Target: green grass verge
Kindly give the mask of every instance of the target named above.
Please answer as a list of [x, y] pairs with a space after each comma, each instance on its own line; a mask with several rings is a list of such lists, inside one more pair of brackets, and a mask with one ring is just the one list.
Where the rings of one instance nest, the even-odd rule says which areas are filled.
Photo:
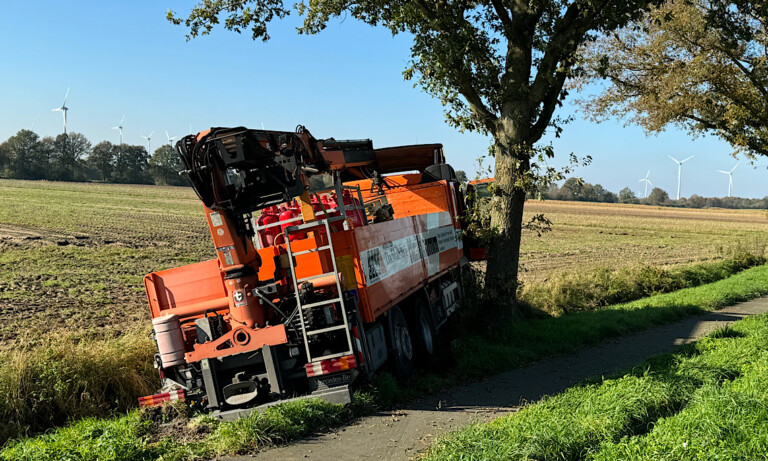
[[[184, 460], [205, 459], [220, 455], [246, 453], [273, 443], [286, 442], [309, 434], [319, 428], [337, 425], [348, 421], [357, 415], [371, 413], [371, 395], [360, 395], [352, 405], [331, 404], [317, 399], [290, 402], [275, 406], [232, 422], [222, 423], [208, 416], [200, 416], [182, 421], [181, 426], [167, 436], [157, 432], [158, 425], [139, 410], [133, 410], [124, 416], [104, 419], [88, 418], [68, 426], [34, 438], [9, 443], [0, 452], [0, 460], [34, 461], [70, 459], [75, 460]], [[204, 437], [194, 437], [190, 440], [185, 440], [185, 435], [202, 433]]]
[[655, 356], [625, 374], [574, 387], [522, 410], [518, 413], [486, 424], [475, 424], [442, 438], [431, 447], [425, 460], [455, 460], [534, 459], [538, 460], [625, 459], [763, 459], [768, 449], [768, 384], [765, 378], [768, 367], [768, 316], [764, 315], [739, 322], [733, 327], [716, 333], [682, 349], [679, 353]]
[[675, 321], [686, 316], [713, 310], [768, 294], [768, 265], [762, 265], [744, 271], [729, 278], [705, 285], [607, 307], [594, 311], [583, 311], [555, 318], [550, 317], [526, 321], [512, 322], [505, 327], [497, 328], [490, 335], [479, 332], [467, 335], [454, 341], [452, 347], [457, 363], [457, 372], [469, 376], [482, 376], [492, 372], [521, 366], [542, 358], [570, 352], [584, 346], [591, 345], [607, 338], [619, 336]]
[[[560, 317], [519, 322], [508, 326], [493, 341], [476, 335], [456, 340], [454, 344], [458, 364], [449, 375], [429, 375], [406, 387], [398, 387], [387, 375], [379, 376], [375, 392], [358, 394], [353, 405], [347, 407], [309, 400], [280, 405], [235, 422], [220, 423], [198, 418], [187, 422], [190, 426], [204, 425], [212, 432], [189, 444], [178, 438], [156, 438], [152, 436], [153, 424], [147, 422], [134, 412], [122, 417], [98, 420], [92, 419], [78, 422], [68, 427], [53, 430], [43, 436], [15, 441], [6, 446], [0, 453], [2, 459], [56, 459], [69, 456], [74, 459], [112, 459], [109, 454], [129, 450], [134, 459], [163, 457], [167, 459], [191, 459], [237, 452], [247, 452], [273, 442], [284, 442], [326, 427], [345, 423], [356, 416], [370, 413], [378, 405], [389, 405], [399, 400], [458, 383], [468, 376], [476, 376], [522, 365], [539, 358], [568, 352], [608, 337], [627, 333], [768, 294], [768, 266], [760, 266], [713, 284], [657, 296], [592, 312], [580, 312]], [[607, 437], [594, 434], [591, 428], [617, 439], [626, 431], [641, 433], [647, 420], [653, 420], [682, 405], [678, 395], [689, 394], [708, 379], [705, 371], [709, 366], [719, 378], [734, 376], [733, 368], [728, 364], [713, 368], [716, 363], [714, 359], [690, 374], [699, 380], [678, 381], [664, 378], [660, 373], [642, 371], [629, 376], [619, 384], [609, 384], [602, 388], [602, 394], [591, 397], [578, 413], [581, 426], [575, 423], [571, 415], [582, 397], [570, 399], [571, 409], [559, 413], [558, 419], [549, 414], [557, 424], [547, 430], [553, 434], [565, 434], [577, 426], [582, 435], [570, 442], [574, 452], [582, 453], [585, 446], [592, 447], [592, 441]], [[673, 359], [657, 360], [654, 366], [660, 367]], [[744, 350], [739, 353], [748, 358], [752, 352]], [[101, 441], [82, 441], [83, 437], [90, 437]], [[612, 407], [613, 402], [620, 402], [620, 407]], [[611, 421], [608, 430], [605, 421]]]

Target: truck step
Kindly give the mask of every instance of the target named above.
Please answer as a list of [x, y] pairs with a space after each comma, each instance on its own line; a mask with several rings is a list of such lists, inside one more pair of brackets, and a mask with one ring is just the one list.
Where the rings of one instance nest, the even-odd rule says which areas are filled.
[[312, 280], [328, 276], [335, 275], [337, 274], [334, 272], [327, 272], [329, 273], [325, 273], [299, 279], [296, 282], [297, 285], [303, 283], [303, 282]]
[[326, 246], [322, 246], [315, 248], [294, 253], [293, 254], [294, 256], [298, 256], [306, 254], [318, 252], [326, 250], [328, 250], [332, 247], [329, 245], [324, 245]]
[[318, 302], [304, 305], [303, 304], [301, 308], [308, 309], [320, 306], [327, 305], [339, 302], [341, 301], [341, 298], [337, 297], [338, 298], [335, 298]]
[[335, 326], [329, 327], [321, 329], [308, 331], [306, 332], [307, 336], [315, 335], [343, 329], [347, 327], [344, 325], [337, 325]]

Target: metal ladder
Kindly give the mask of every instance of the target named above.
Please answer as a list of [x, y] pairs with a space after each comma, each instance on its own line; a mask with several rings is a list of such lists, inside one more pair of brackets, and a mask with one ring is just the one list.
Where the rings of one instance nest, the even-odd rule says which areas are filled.
[[[286, 248], [290, 266], [291, 274], [293, 281], [298, 311], [308, 362], [323, 360], [354, 354], [353, 341], [350, 331], [342, 288], [339, 278], [329, 222], [343, 220], [343, 216], [332, 218], [322, 218], [316, 221], [286, 228], [285, 233]], [[331, 299], [307, 304], [302, 304], [299, 293], [299, 287], [301, 283], [324, 277], [333, 274], [336, 284], [337, 296]], [[333, 269], [332, 272], [325, 273], [297, 279], [294, 257], [301, 255], [329, 250]], [[310, 337], [344, 329], [347, 341], [347, 350], [312, 358], [308, 340]], [[304, 310], [330, 305], [338, 302], [341, 313], [342, 323], [321, 329], [308, 330], [306, 324]], [[294, 253], [291, 247], [290, 234], [295, 232], [304, 231], [320, 227], [324, 227], [328, 241], [327, 245]]]

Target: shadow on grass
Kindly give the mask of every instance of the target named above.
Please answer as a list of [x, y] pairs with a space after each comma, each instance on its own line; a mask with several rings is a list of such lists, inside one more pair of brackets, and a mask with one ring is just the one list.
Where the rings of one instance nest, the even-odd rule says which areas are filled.
[[[608, 309], [596, 311], [574, 313], [561, 317], [530, 320], [516, 323], [494, 333], [484, 334], [475, 332], [454, 341], [453, 350], [459, 374], [471, 377], [483, 376], [493, 372], [523, 366], [545, 357], [549, 357], [572, 353], [586, 346], [595, 345], [602, 341], [649, 329], [655, 326], [669, 324], [684, 318], [707, 313], [705, 309], [693, 304], [683, 304], [660, 307], [644, 307], [633, 309]], [[731, 320], [729, 314], [715, 314], [715, 320]]]
[[[619, 367], [606, 377], [591, 378], [528, 407], [514, 417], [501, 418], [491, 424], [472, 425], [442, 439], [431, 448], [426, 459], [509, 459], [518, 457], [528, 459], [582, 459], [606, 442], [630, 443], [626, 439], [650, 433], [661, 419], [675, 417], [693, 402], [700, 402], [701, 393], [741, 378], [764, 349], [768, 335], [768, 323], [764, 316], [748, 320], [734, 327], [712, 328], [722, 321], [737, 321], [748, 315], [750, 308], [732, 313], [717, 312], [661, 329], [658, 347], [674, 348], [675, 343], [667, 340], [677, 334], [689, 337], [694, 328], [697, 335], [702, 334], [701, 323], [706, 321], [712, 334], [696, 342], [682, 346], [673, 353], [654, 355], [631, 368]], [[481, 387], [498, 390], [490, 393], [492, 397], [509, 396], [522, 386], [527, 386], [531, 396], [541, 397], [548, 393], [530, 383], [543, 375], [538, 370], [544, 365], [552, 375], [563, 374], [576, 378], [582, 368], [579, 359], [588, 352], [593, 358], [606, 359], [597, 365], [609, 368], [619, 363], [636, 344], [640, 334], [622, 341], [604, 345], [574, 356], [542, 362], [527, 368], [503, 374], [466, 393], [466, 398], [458, 400], [470, 406], [476, 401], [501, 404], [503, 400], [491, 401], [487, 392], [482, 396]], [[688, 437], [688, 424], [682, 432]], [[505, 375], [514, 379], [502, 380]], [[604, 459], [620, 459], [614, 456]]]
[[[607, 310], [572, 314], [563, 317], [531, 320], [510, 326], [492, 338], [476, 333], [454, 340], [453, 347], [457, 362], [450, 373], [430, 374], [399, 388], [387, 375], [377, 383], [379, 398], [389, 405], [442, 390], [436, 394], [411, 401], [404, 409], [434, 410], [440, 404], [440, 411], [459, 412], [491, 407], [509, 408], [556, 394], [570, 387], [599, 383], [607, 376], [617, 377], [629, 374], [655, 373], [670, 367], [672, 361], [699, 353], [694, 344], [685, 344], [695, 339], [702, 329], [714, 331], [714, 337], [739, 337], [744, 334], [729, 327], [714, 330], [713, 325], [735, 322], [745, 317], [745, 313], [712, 312], [694, 305], [683, 304], [663, 307], [645, 307], [628, 310]], [[733, 379], [732, 373], [722, 372], [723, 379]], [[661, 324], [667, 327], [646, 331]], [[468, 384], [463, 387], [451, 387], [461, 383]], [[479, 379], [495, 372], [495, 376]]]

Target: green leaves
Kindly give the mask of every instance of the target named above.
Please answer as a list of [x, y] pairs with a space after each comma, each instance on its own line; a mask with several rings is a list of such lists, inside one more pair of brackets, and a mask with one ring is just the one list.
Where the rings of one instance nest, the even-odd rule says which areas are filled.
[[626, 118], [629, 123], [636, 123], [650, 132], [659, 132], [671, 123], [686, 128], [693, 134], [707, 132], [719, 136], [731, 144], [736, 151], [751, 155], [768, 155], [768, 62], [765, 50], [768, 42], [764, 31], [768, 21], [765, 5], [744, 1], [716, 1], [712, 2], [673, 0], [649, 13], [641, 20], [582, 49], [593, 79], [608, 79], [610, 85], [598, 97], [582, 103], [597, 121], [612, 117]]
[[286, 8], [281, 0], [262, 0], [258, 1], [238, 0], [203, 0], [194, 7], [186, 19], [181, 19], [171, 10], [167, 11], [166, 17], [172, 24], [179, 25], [184, 24], [189, 30], [187, 40], [203, 35], [208, 35], [220, 21], [220, 16], [224, 16], [224, 25], [226, 29], [239, 33], [246, 29], [250, 28], [252, 35], [252, 39], [266, 41], [270, 38], [267, 32], [267, 25], [276, 18], [283, 18], [289, 14], [290, 10]]

